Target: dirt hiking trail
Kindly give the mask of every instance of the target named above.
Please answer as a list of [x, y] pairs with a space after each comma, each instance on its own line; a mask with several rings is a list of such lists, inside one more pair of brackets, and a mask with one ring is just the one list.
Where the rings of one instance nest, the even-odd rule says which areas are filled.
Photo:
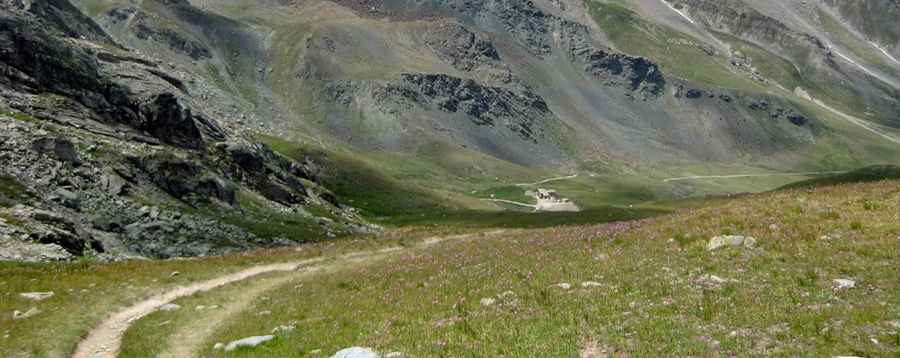
[[[326, 258], [322, 257], [283, 263], [260, 265], [205, 281], [173, 288], [165, 292], [137, 302], [123, 309], [113, 313], [92, 330], [79, 344], [73, 356], [75, 358], [115, 358], [120, 351], [123, 335], [132, 323], [155, 311], [164, 305], [180, 298], [215, 289], [226, 285], [269, 273], [288, 273], [300, 270], [299, 274], [310, 275], [320, 271], [346, 267], [378, 259], [387, 254], [431, 246], [445, 241], [494, 236], [506, 232], [506, 230], [498, 230], [469, 234], [426, 238], [409, 249], [395, 246], [377, 250], [361, 251], [339, 256], [325, 264]], [[243, 304], [237, 304], [233, 308], [219, 313], [223, 319], [238, 312], [253, 300], [249, 299], [296, 277], [290, 276], [271, 279], [260, 280], [260, 288], [248, 290]], [[201, 341], [215, 330], [216, 323], [205, 322], [212, 327], [186, 336], [182, 346], [174, 346], [178, 351], [166, 352], [176, 356], [186, 353], [190, 355]]]

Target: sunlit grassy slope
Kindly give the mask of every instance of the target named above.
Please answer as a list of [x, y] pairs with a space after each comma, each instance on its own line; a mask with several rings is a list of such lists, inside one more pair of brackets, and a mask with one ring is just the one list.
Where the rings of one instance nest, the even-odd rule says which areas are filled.
[[[212, 344], [270, 332], [279, 325], [296, 325], [296, 329], [261, 347], [233, 351], [229, 356], [297, 356], [320, 350], [325, 356], [350, 345], [371, 346], [383, 352], [399, 351], [411, 356], [575, 356], [589, 347], [631, 356], [721, 356], [744, 355], [816, 356], [891, 356], [900, 353], [900, 287], [897, 280], [900, 250], [900, 181], [882, 181], [750, 195], [647, 221], [509, 232], [496, 236], [449, 242], [429, 249], [409, 251], [392, 260], [309, 278], [298, 278], [270, 292], [218, 329], [201, 347], [204, 356], [221, 356]], [[706, 245], [711, 237], [724, 234], [748, 235], [759, 239], [756, 248], [735, 247], [708, 252]], [[136, 328], [157, 335], [174, 327], [158, 326], [178, 313], [158, 312]], [[833, 279], [855, 280], [855, 288], [836, 289]], [[136, 330], [129, 344], [146, 345]], [[559, 288], [560, 282], [573, 285], [570, 289]]]
[[867, 167], [841, 174], [834, 175], [796, 182], [783, 187], [786, 189], [791, 188], [800, 188], [824, 186], [852, 183], [873, 182], [888, 180], [896, 180], [900, 179], [900, 167], [892, 165], [880, 165]]
[[[329, 353], [349, 345], [365, 345], [415, 356], [446, 355], [566, 356], [592, 345], [634, 355], [708, 355], [747, 354], [891, 356], [899, 351], [897, 321], [900, 317], [897, 263], [900, 243], [900, 185], [897, 180], [789, 190], [683, 204], [687, 208], [675, 214], [637, 222], [508, 231], [419, 249], [408, 245], [423, 237], [458, 232], [460, 228], [391, 230], [385, 237], [305, 245], [299, 250], [289, 249], [189, 260], [154, 262], [39, 264], [0, 263], [0, 284], [6, 293], [0, 296], [0, 328], [0, 356], [64, 356], [73, 350], [78, 339], [108, 313], [164, 289], [221, 275], [257, 264], [301, 259], [394, 245], [410, 247], [390, 259], [287, 280], [282, 287], [267, 291], [220, 326], [200, 347], [204, 355], [218, 355], [211, 345], [250, 335], [267, 334], [277, 325], [294, 324], [298, 329], [254, 350], [237, 350], [234, 355], [296, 356], [319, 348]], [[167, 348], [161, 341], [184, 320], [202, 318], [203, 310], [153, 313], [127, 333], [124, 352], [129, 356], [148, 356]], [[709, 253], [704, 246], [711, 237], [722, 234], [752, 235], [760, 240], [756, 249], [730, 248]], [[251, 281], [176, 302], [190, 308], [204, 303], [228, 304], [230, 295], [254, 287]], [[30, 302], [18, 293], [51, 290], [57, 295], [43, 302]], [[11, 312], [35, 307], [42, 312], [26, 320], [13, 320]], [[832, 279], [855, 279], [856, 288], [835, 291]], [[552, 225], [577, 223], [550, 216], [544, 219]], [[569, 291], [550, 286], [560, 283], [573, 284]], [[481, 305], [483, 297], [497, 300], [490, 306]], [[609, 217], [595, 222], [628, 217]]]

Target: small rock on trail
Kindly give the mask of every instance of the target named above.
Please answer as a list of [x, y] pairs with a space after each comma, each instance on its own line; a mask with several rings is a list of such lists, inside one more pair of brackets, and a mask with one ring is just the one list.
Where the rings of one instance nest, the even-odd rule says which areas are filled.
[[158, 310], [163, 311], [173, 311], [177, 310], [181, 308], [181, 306], [176, 304], [169, 303], [161, 306], [160, 306]]
[[359, 347], [350, 347], [337, 352], [331, 358], [377, 358], [379, 357], [378, 353], [369, 348]]
[[259, 336], [249, 337], [234, 341], [231, 342], [224, 347], [224, 351], [231, 351], [241, 347], [254, 347], [271, 340], [276, 337], [273, 335], [266, 335], [264, 336]]

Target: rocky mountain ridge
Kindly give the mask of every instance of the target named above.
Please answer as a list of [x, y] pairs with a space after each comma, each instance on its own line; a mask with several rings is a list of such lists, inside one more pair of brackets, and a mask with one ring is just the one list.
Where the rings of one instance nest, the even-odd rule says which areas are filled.
[[[248, 215], [248, 205], [266, 205], [272, 212], [287, 211], [310, 222], [310, 240], [321, 230], [321, 236], [372, 230], [327, 190], [317, 184], [315, 162], [298, 163], [278, 155], [244, 133], [222, 127], [189, 92], [186, 81], [178, 78], [162, 62], [128, 51], [96, 32], [97, 25], [57, 22], [61, 13], [79, 21], [91, 21], [65, 1], [34, 4], [29, 8], [0, 15], [0, 30], [3, 100], [9, 111], [3, 113], [2, 163], [4, 183], [9, 187], [8, 204], [2, 211], [3, 244], [0, 253], [4, 259], [61, 259], [93, 254], [110, 259], [138, 256], [157, 258], [218, 254], [239, 249], [291, 244], [287, 237], [260, 237], [239, 224], [224, 222], [223, 217]], [[307, 206], [324, 207], [333, 217], [318, 218], [303, 209]], [[74, 38], [58, 35], [90, 30]], [[85, 40], [91, 34], [98, 42]]]

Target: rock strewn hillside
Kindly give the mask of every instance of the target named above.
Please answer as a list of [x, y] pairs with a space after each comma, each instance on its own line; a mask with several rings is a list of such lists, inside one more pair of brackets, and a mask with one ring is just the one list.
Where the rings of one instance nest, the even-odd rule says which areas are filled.
[[[4, 188], [4, 204], [0, 210], [3, 259], [64, 259], [92, 253], [111, 259], [134, 256], [159, 257], [210, 255], [238, 249], [290, 244], [294, 241], [276, 235], [259, 237], [246, 222], [228, 221], [226, 217], [247, 215], [257, 221], [284, 210], [309, 223], [308, 239], [369, 229], [359, 224], [360, 219], [317, 182], [315, 162], [296, 163], [282, 157], [238, 131], [222, 127], [189, 92], [193, 78], [182, 79], [163, 62], [125, 50], [105, 36], [94, 23], [65, 2], [52, 2], [0, 14], [0, 57], [3, 112], [0, 155]], [[331, 212], [330, 218], [317, 218], [303, 208], [318, 207]], [[62, 24], [60, 18], [73, 19]]]

